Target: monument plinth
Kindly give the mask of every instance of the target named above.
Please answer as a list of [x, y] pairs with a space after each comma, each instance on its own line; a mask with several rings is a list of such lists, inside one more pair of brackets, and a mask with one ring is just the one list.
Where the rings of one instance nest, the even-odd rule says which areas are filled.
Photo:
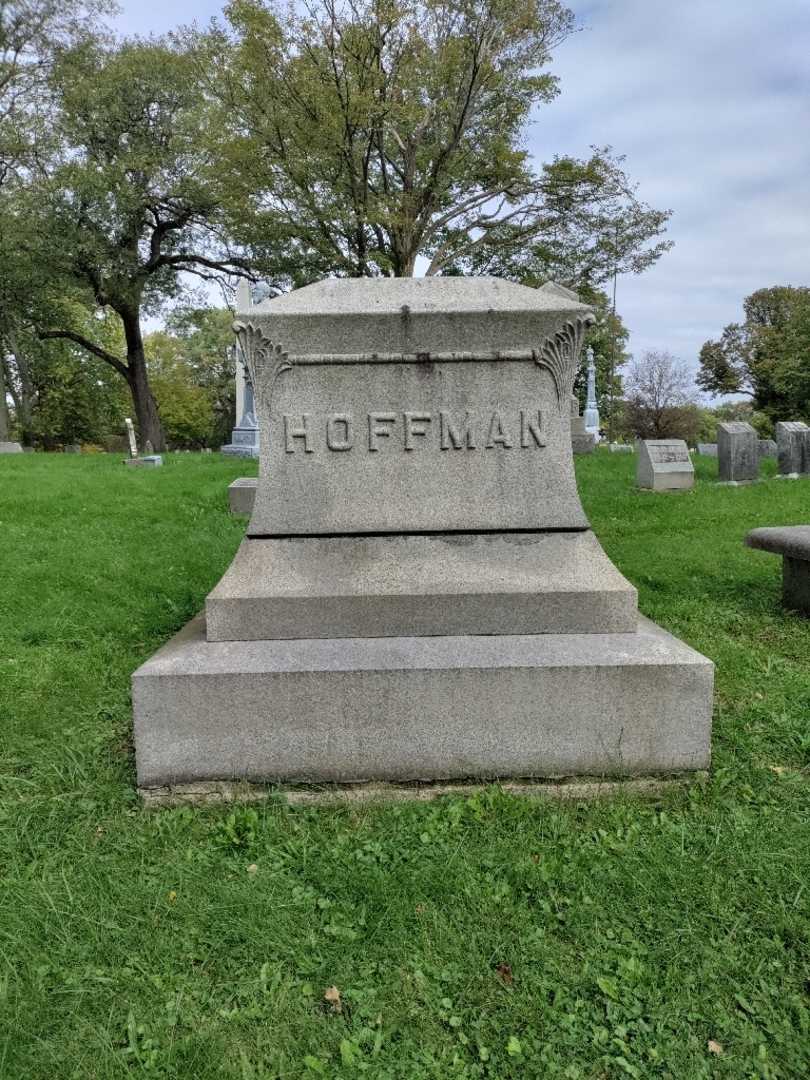
[[710, 662], [638, 616], [635, 590], [610, 563], [590, 529], [576, 490], [571, 447], [570, 397], [582, 339], [593, 314], [573, 294], [551, 283], [538, 291], [493, 278], [329, 280], [239, 311], [235, 327], [252, 379], [261, 436], [260, 478], [248, 532], [233, 563], [206, 601], [206, 611], [134, 674], [133, 690], [139, 783], [144, 787], [214, 779], [341, 782], [580, 774], [626, 774], [704, 768], [708, 762], [713, 668]]

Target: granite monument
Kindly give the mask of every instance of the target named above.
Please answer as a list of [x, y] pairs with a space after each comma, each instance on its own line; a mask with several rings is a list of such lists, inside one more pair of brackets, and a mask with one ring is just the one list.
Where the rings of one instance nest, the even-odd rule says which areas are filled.
[[[805, 440], [810, 430], [804, 422], [777, 422], [776, 427], [776, 435], [779, 476], [783, 478], [796, 478], [805, 470], [806, 452]], [[810, 472], [810, 461], [806, 467]]]
[[759, 469], [759, 443], [755, 429], [750, 424], [743, 422], [721, 422], [718, 426], [718, 465], [720, 482], [735, 485], [752, 483], [757, 477]]
[[205, 610], [132, 676], [138, 782], [143, 789], [220, 779], [311, 783], [659, 773], [705, 768], [709, 761], [713, 667], [709, 661], [638, 614], [635, 590], [611, 564], [590, 527], [577, 493], [571, 448], [570, 399], [581, 342], [594, 314], [569, 291], [550, 283], [537, 291], [496, 278], [326, 280], [238, 312], [236, 328], [256, 391], [261, 444], [260, 475], [248, 531], [231, 566], [207, 599]]
[[639, 451], [636, 476], [638, 488], [655, 491], [690, 490], [694, 485], [694, 470], [685, 441], [677, 439], [663, 439], [659, 440], [640, 440]]

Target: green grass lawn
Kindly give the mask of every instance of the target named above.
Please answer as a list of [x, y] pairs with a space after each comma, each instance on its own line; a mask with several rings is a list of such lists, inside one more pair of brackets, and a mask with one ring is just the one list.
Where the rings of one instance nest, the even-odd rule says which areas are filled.
[[[290, 809], [277, 800], [250, 807], [144, 811], [134, 791], [129, 674], [197, 610], [232, 558], [245, 525], [227, 514], [226, 484], [255, 466], [214, 456], [168, 455], [163, 470], [125, 471], [117, 457], [32, 456], [0, 457], [0, 1078], [354, 1078], [431, 1078], [808, 1077], [810, 1062], [810, 621], [781, 611], [779, 559], [743, 548], [742, 537], [752, 526], [810, 522], [810, 479], [735, 489], [713, 487], [717, 462], [698, 458], [695, 492], [660, 496], [634, 490], [634, 458], [601, 454], [577, 462], [583, 503], [608, 554], [639, 590], [641, 610], [717, 662], [713, 766], [709, 780], [653, 802], [630, 798], [571, 804], [507, 797], [493, 788], [425, 804]], [[340, 1002], [323, 1000], [337, 986]]]

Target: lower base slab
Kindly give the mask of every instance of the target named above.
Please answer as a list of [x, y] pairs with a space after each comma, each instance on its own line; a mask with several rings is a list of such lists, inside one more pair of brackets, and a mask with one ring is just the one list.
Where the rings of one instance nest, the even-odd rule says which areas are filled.
[[[470, 796], [493, 785], [486, 781], [395, 784], [383, 782], [370, 782], [351, 785], [292, 786], [278, 787], [239, 781], [216, 781], [138, 788], [144, 805], [148, 809], [188, 805], [213, 805], [227, 803], [261, 802], [273, 797], [288, 805], [371, 804], [397, 802], [424, 802], [447, 796]], [[624, 780], [585, 779], [561, 782], [515, 780], [498, 782], [494, 786], [506, 795], [562, 801], [584, 801], [625, 797], [657, 799], [673, 791], [708, 780], [708, 772], [702, 770], [675, 777], [649, 777]]]
[[651, 775], [702, 769], [709, 765], [713, 675], [711, 662], [644, 618], [637, 633], [285, 640], [207, 643], [200, 615], [133, 674], [133, 701], [138, 784], [146, 788], [209, 780], [297, 783], [401, 782], [483, 778]]

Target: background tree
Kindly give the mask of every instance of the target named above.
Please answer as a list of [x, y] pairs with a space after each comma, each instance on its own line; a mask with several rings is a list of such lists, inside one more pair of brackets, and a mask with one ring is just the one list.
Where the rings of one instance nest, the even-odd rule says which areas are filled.
[[14, 216], [7, 204], [34, 176], [41, 175], [55, 148], [53, 125], [53, 100], [49, 80], [57, 55], [98, 32], [98, 16], [109, 6], [99, 0], [0, 0], [0, 440], [8, 437], [9, 421], [6, 396], [16, 390], [15, 421], [24, 443], [31, 442], [31, 398], [33, 391], [22, 346], [27, 343], [21, 311], [31, 294], [31, 282], [26, 282], [21, 292]]
[[810, 287], [777, 286], [756, 291], [744, 300], [744, 323], [726, 325], [719, 340], [706, 341], [701, 350], [697, 384], [705, 391], [715, 394], [736, 393], [751, 396], [753, 408], [765, 412], [770, 418], [803, 417], [810, 419]]
[[113, 47], [94, 40], [61, 55], [52, 77], [57, 103], [61, 154], [58, 162], [21, 202], [20, 210], [35, 234], [47, 242], [48, 260], [63, 291], [75, 291], [89, 306], [114, 312], [121, 324], [125, 346], [121, 353], [112, 352], [68, 323], [44, 323], [37, 312], [39, 338], [69, 340], [110, 365], [128, 384], [143, 443], [148, 439], [156, 450], [165, 448], [164, 435], [148, 378], [142, 328], [143, 314], [154, 314], [181, 292], [183, 273], [210, 279], [246, 265], [224, 242], [215, 162], [200, 133], [210, 123], [197, 67], [187, 50], [163, 40], [127, 41]]
[[235, 422], [235, 394], [232, 313], [227, 308], [177, 308], [168, 316], [165, 330], [149, 334], [145, 340], [150, 377], [170, 444], [184, 448], [218, 447], [228, 441]]
[[214, 413], [209, 393], [195, 382], [194, 374], [184, 355], [182, 341], [164, 332], [158, 331], [147, 335], [145, 341], [151, 384], [159, 407], [168, 442], [174, 448], [199, 449], [208, 445], [212, 438], [214, 427]]
[[50, 152], [51, 132], [48, 125], [50, 97], [48, 81], [55, 57], [62, 51], [77, 44], [98, 31], [97, 17], [112, 6], [102, 0], [0, 0], [0, 187], [19, 173], [35, 168], [42, 155]]
[[580, 412], [585, 408], [587, 387], [587, 362], [586, 351], [588, 346], [593, 347], [596, 370], [596, 386], [602, 424], [606, 427], [611, 408], [616, 412], [623, 398], [623, 369], [631, 357], [627, 349], [630, 334], [619, 314], [613, 314], [611, 301], [604, 291], [585, 287], [579, 291], [580, 299], [594, 308], [596, 315], [596, 321], [587, 332], [579, 370], [575, 378], [574, 391], [580, 401]]
[[[38, 444], [49, 450], [67, 443], [103, 443], [123, 429], [123, 419], [129, 408], [124, 384], [108, 365], [82, 348], [67, 340], [40, 341], [29, 326], [13, 338], [14, 350], [1, 355], [8, 392], [13, 402], [15, 426], [28, 445]], [[60, 317], [78, 327], [85, 336], [92, 336], [105, 348], [116, 351], [122, 347], [120, 325], [116, 319], [99, 317], [75, 304], [72, 311], [62, 313]]]
[[226, 308], [180, 306], [170, 312], [166, 320], [166, 331], [180, 342], [184, 360], [191, 372], [194, 383], [206, 391], [213, 411], [213, 431], [209, 445], [220, 446], [230, 441], [231, 432], [238, 419], [235, 414], [236, 407], [234, 337], [232, 329], [233, 312]]
[[[557, 80], [546, 71], [554, 47], [574, 30], [573, 14], [556, 0], [355, 0], [311, 0], [282, 12], [258, 0], [234, 0], [227, 9], [229, 28], [219, 27], [196, 41], [211, 92], [222, 100], [221, 124], [232, 131], [224, 161], [231, 212], [244, 240], [267, 236], [264, 255], [283, 254], [268, 264], [297, 284], [323, 274], [412, 276], [421, 258], [426, 274], [490, 271], [519, 279], [564, 264], [566, 274], [598, 286], [621, 252], [622, 266], [642, 267], [657, 259], [667, 244], [646, 245], [659, 234], [668, 215], [641, 207], [617, 157], [597, 150], [587, 162], [561, 158], [536, 174], [523, 143], [531, 108], [557, 96]], [[542, 239], [547, 246], [546, 263], [521, 257]]]
[[694, 395], [691, 373], [686, 365], [679, 361], [668, 351], [646, 351], [640, 359], [629, 364], [625, 379], [626, 396], [624, 409], [626, 425], [636, 437], [654, 439], [668, 437], [694, 439], [700, 424], [700, 417], [692, 399]]

